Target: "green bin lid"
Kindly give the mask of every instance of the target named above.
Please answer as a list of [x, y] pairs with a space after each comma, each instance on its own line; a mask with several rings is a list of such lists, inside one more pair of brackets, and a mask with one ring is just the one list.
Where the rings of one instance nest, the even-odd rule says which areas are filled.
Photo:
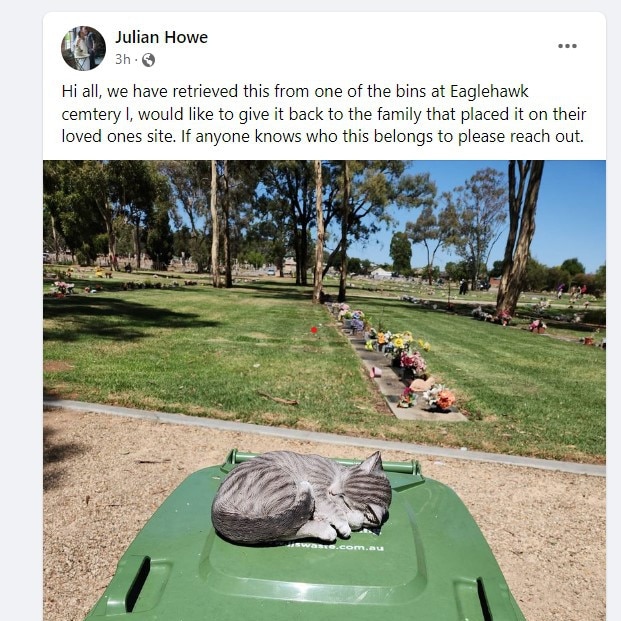
[[[223, 466], [208, 467], [192, 474], [165, 500], [127, 549], [108, 588], [88, 616], [86, 621], [104, 618], [139, 621], [260, 620], [381, 621], [525, 621], [489, 547], [469, 511], [450, 488], [422, 476], [417, 461], [383, 463], [394, 492], [388, 518], [378, 534], [370, 531], [353, 532], [349, 539], [338, 539], [333, 545], [304, 540], [269, 546], [242, 546], [225, 541], [216, 534], [210, 522], [211, 503], [222, 480], [234, 465], [254, 456], [232, 450]], [[357, 461], [337, 460], [348, 465]]]

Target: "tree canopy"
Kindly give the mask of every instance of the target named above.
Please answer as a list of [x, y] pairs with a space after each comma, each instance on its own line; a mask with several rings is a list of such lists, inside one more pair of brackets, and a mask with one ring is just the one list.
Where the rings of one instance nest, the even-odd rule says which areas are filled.
[[491, 250], [502, 234], [502, 227], [507, 218], [507, 187], [504, 173], [491, 168], [479, 170], [461, 186], [457, 187], [446, 196], [447, 204], [456, 214], [456, 227], [452, 238], [457, 254], [470, 264], [470, 279], [474, 288], [478, 279], [485, 274]]
[[392, 238], [390, 248], [390, 255], [393, 261], [393, 269], [400, 274], [407, 275], [411, 272], [411, 268], [412, 250], [410, 241], [407, 234], [403, 232], [396, 232]]
[[[390, 252], [393, 272], [410, 273], [413, 245], [421, 244], [426, 250], [426, 278], [434, 278], [436, 254], [440, 249], [459, 258], [448, 262], [445, 269], [473, 281], [491, 273], [525, 286], [549, 286], [554, 278], [569, 285], [580, 280], [595, 289], [595, 276], [587, 279], [584, 266], [575, 256], [552, 268], [542, 266], [528, 253], [517, 261], [508, 249], [507, 259], [489, 269], [488, 259], [509, 218], [509, 246], [517, 241], [521, 227], [530, 221], [518, 210], [527, 198], [532, 201], [538, 163], [510, 161], [507, 175], [490, 167], [480, 170], [452, 190], [438, 196], [436, 185], [428, 173], [411, 174], [409, 163], [401, 160], [302, 161], [296, 160], [249, 161], [89, 161], [44, 161], [43, 172], [44, 243], [49, 252], [69, 251], [81, 262], [91, 263], [102, 254], [116, 263], [117, 254], [130, 255], [138, 265], [144, 254], [163, 270], [174, 255], [185, 263], [190, 257], [196, 270], [225, 273], [224, 286], [231, 286], [233, 264], [274, 265], [282, 275], [286, 260], [292, 258], [296, 266], [294, 274], [298, 284], [307, 286], [309, 277], [316, 283], [332, 268], [340, 275], [339, 297], [344, 298], [348, 272], [369, 273], [375, 266], [367, 258], [350, 257], [351, 243], [371, 241], [380, 230], [393, 230]], [[403, 231], [395, 231], [395, 210], [413, 209]], [[518, 263], [523, 266], [519, 279], [502, 269]], [[597, 277], [598, 291], [605, 285], [605, 265]], [[323, 233], [318, 236], [318, 213], [323, 221]]]

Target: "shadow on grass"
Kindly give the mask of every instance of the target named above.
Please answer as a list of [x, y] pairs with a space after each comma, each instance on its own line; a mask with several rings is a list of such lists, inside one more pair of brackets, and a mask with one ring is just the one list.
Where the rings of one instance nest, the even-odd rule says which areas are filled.
[[280, 285], [276, 283], [267, 282], [265, 283], [247, 283], [235, 284], [234, 289], [252, 292], [253, 297], [266, 298], [270, 297], [294, 301], [304, 301], [308, 302], [312, 300], [313, 290], [312, 286], [302, 286], [291, 283]]
[[153, 327], [176, 328], [216, 327], [220, 322], [203, 320], [197, 313], [182, 313], [167, 309], [116, 298], [90, 296], [70, 296], [63, 298], [44, 298], [43, 307], [44, 319], [61, 320], [65, 317], [71, 317], [71, 326], [65, 330], [62, 326], [49, 329], [45, 329], [43, 334], [44, 340], [60, 339], [64, 341], [78, 340], [90, 335], [117, 340], [135, 340], [144, 336], [144, 329]]

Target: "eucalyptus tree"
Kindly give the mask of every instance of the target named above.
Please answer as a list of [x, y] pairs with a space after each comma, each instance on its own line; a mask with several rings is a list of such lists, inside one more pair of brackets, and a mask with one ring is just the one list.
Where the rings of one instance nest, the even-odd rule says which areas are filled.
[[79, 253], [80, 259], [91, 263], [96, 256], [97, 250], [94, 240], [100, 233], [107, 232], [110, 252], [115, 252], [113, 220], [113, 209], [109, 196], [108, 179], [105, 163], [92, 161], [45, 161], [43, 168], [43, 208], [49, 212], [52, 238], [57, 240], [60, 234], [72, 253]]
[[281, 225], [290, 231], [297, 265], [296, 276], [296, 284], [307, 285], [308, 281], [307, 273], [310, 262], [310, 233], [316, 219], [315, 188], [315, 171], [311, 161], [294, 160], [296, 161], [270, 161], [263, 175], [263, 187], [268, 198], [275, 199], [274, 205], [283, 205], [278, 199], [282, 199], [288, 207]]
[[110, 163], [106, 161], [84, 161], [80, 168], [78, 178], [78, 185], [80, 193], [87, 204], [95, 208], [105, 227], [108, 241], [108, 254], [113, 269], [119, 269], [116, 261], [117, 251], [117, 236], [115, 223], [118, 213], [111, 194], [111, 174]]
[[470, 264], [471, 268], [469, 276], [473, 287], [486, 267], [493, 247], [500, 237], [507, 217], [507, 192], [505, 174], [492, 168], [485, 168], [477, 172], [461, 186], [456, 187], [452, 192], [446, 194], [447, 206], [455, 210], [457, 221], [456, 231], [451, 240], [456, 249], [457, 254]]
[[323, 213], [323, 191], [322, 168], [321, 160], [314, 160], [315, 178], [316, 215], [317, 227], [317, 238], [315, 250], [314, 286], [313, 297], [313, 303], [318, 304], [321, 300], [321, 296], [323, 280], [322, 270], [324, 242], [325, 238], [325, 229]]
[[68, 196], [71, 191], [70, 167], [75, 166], [75, 162], [46, 160], [43, 164], [43, 231], [44, 243], [54, 251], [56, 262], [58, 262], [62, 244], [65, 249], [69, 245], [63, 233], [63, 213], [71, 202]]
[[343, 197], [341, 203], [341, 230], [340, 253], [340, 274], [338, 300], [340, 302], [344, 302], [346, 298], [347, 263], [348, 236], [350, 224], [350, 215], [352, 211], [351, 199], [352, 191], [351, 169], [350, 162], [346, 160], [343, 163], [342, 171], [343, 177]]
[[340, 256], [340, 274], [339, 301], [344, 301], [346, 294], [347, 263], [346, 259], [348, 246], [353, 241], [367, 240], [381, 229], [395, 223], [389, 207], [395, 206], [413, 208], [431, 204], [435, 191], [435, 186], [431, 181], [428, 174], [411, 175], [407, 173], [407, 162], [399, 160], [372, 160], [364, 161], [331, 162], [329, 181], [332, 187], [325, 195], [324, 202], [326, 213], [326, 228], [333, 222], [338, 223], [338, 241], [330, 256], [325, 270], [336, 263], [336, 258]]
[[560, 267], [570, 273], [572, 277], [582, 274], [586, 272], [585, 266], [575, 257], [568, 259], [564, 260]]
[[173, 233], [173, 254], [179, 257], [184, 268], [186, 265], [186, 258], [191, 255], [191, 233], [189, 227], [186, 225], [181, 225], [181, 227], [174, 230]]
[[149, 211], [149, 216], [145, 222], [146, 233], [145, 240], [145, 248], [148, 254], [158, 269], [166, 269], [173, 257], [174, 240], [170, 217], [171, 205], [171, 197], [170, 186], [166, 177], [158, 171], [156, 166], [151, 165], [151, 171], [155, 188], [155, 197], [152, 207]]
[[43, 250], [54, 254], [55, 260], [58, 263], [60, 259], [60, 253], [68, 246], [59, 228], [56, 218], [46, 203], [44, 198], [43, 207]]
[[405, 232], [397, 232], [393, 234], [390, 246], [390, 255], [393, 261], [393, 270], [403, 275], [409, 275], [411, 269], [412, 249], [410, 240], [408, 236]]
[[143, 232], [142, 228], [148, 221], [153, 211], [154, 205], [158, 195], [158, 188], [161, 188], [155, 167], [151, 162], [139, 160], [115, 160], [109, 162], [108, 169], [110, 174], [109, 181], [110, 195], [118, 213], [122, 214], [132, 224], [134, 231], [134, 247], [138, 269], [141, 265], [142, 243]]
[[174, 242], [173, 233], [170, 225], [169, 208], [167, 204], [158, 201], [154, 210], [147, 232], [145, 247], [157, 270], [165, 269], [170, 262], [173, 256], [173, 248]]
[[241, 216], [240, 227], [240, 236], [243, 236], [243, 242], [238, 252], [238, 258], [257, 267], [267, 262], [274, 264], [283, 276], [283, 269], [285, 258], [289, 253], [293, 251], [292, 236], [289, 226], [290, 206], [284, 198], [278, 196], [272, 197], [262, 194], [255, 197]]
[[229, 288], [233, 285], [232, 270], [233, 256], [236, 249], [239, 253], [239, 245], [242, 229], [246, 224], [244, 216], [246, 215], [256, 196], [262, 173], [267, 165], [261, 161], [230, 160], [218, 162], [219, 176], [219, 196], [222, 246], [225, 271], [225, 286]]
[[509, 193], [509, 231], [504, 253], [502, 274], [496, 302], [496, 312], [506, 311], [510, 314], [514, 313], [521, 292], [529, 258], [530, 247], [535, 231], [535, 218], [539, 193], [544, 167], [544, 161], [519, 161], [511, 160], [508, 165]]
[[[408, 221], [405, 226], [405, 231], [412, 244], [423, 244], [426, 250], [427, 262], [426, 274], [430, 285], [432, 284], [435, 256], [439, 249], [450, 244], [454, 238], [457, 228], [457, 212], [448, 199], [444, 209], [438, 209], [438, 204], [434, 199], [433, 204], [428, 204], [423, 207], [418, 217], [414, 222]], [[443, 198], [447, 198], [444, 193]]]
[[211, 264], [212, 282], [214, 287], [218, 287], [220, 283], [219, 278], [219, 228], [218, 205], [217, 194], [218, 196], [218, 184], [217, 165], [215, 160], [211, 160], [211, 167], [210, 202], [210, 209], [212, 225], [211, 256]]
[[180, 161], [162, 161], [157, 164], [159, 171], [167, 177], [170, 188], [171, 196], [171, 215], [177, 231], [186, 227], [189, 231], [189, 238], [187, 242], [192, 259], [197, 265], [198, 272], [202, 272], [208, 264], [209, 260], [208, 240], [211, 222], [209, 199], [209, 191], [211, 183], [211, 165], [209, 160], [184, 160]]
[[597, 268], [593, 278], [593, 292], [596, 296], [600, 296], [606, 292], [606, 265], [604, 264]]

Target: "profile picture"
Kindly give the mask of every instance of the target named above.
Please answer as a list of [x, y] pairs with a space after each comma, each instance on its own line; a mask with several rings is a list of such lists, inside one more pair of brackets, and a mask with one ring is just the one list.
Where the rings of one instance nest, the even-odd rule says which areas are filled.
[[62, 40], [61, 47], [61, 54], [66, 63], [72, 68], [79, 71], [85, 71], [92, 70], [98, 67], [104, 59], [106, 52], [106, 45], [103, 36], [95, 29], [89, 26], [76, 26], [67, 32]]

